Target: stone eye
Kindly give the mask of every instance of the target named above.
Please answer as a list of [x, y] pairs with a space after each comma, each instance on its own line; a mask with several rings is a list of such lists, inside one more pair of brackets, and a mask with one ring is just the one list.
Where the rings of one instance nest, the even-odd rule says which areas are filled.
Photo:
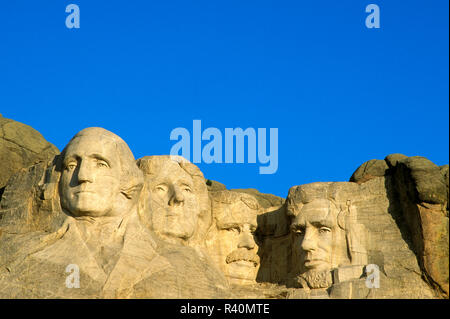
[[76, 168], [77, 164], [75, 163], [70, 163], [66, 165], [67, 169], [72, 170]]
[[163, 185], [159, 185], [155, 187], [156, 190], [162, 192], [164, 192], [166, 190], [164, 186]]
[[327, 227], [322, 227], [319, 229], [319, 233], [324, 234], [332, 231], [331, 230], [331, 229]]
[[302, 228], [296, 228], [294, 229], [293, 230], [294, 234], [300, 236], [304, 235], [305, 230]]
[[109, 167], [107, 163], [106, 165], [106, 163], [102, 161], [98, 161], [97, 163], [97, 167], [101, 168], [105, 168]]
[[231, 227], [227, 229], [228, 231], [233, 232], [239, 233], [240, 231], [239, 227]]

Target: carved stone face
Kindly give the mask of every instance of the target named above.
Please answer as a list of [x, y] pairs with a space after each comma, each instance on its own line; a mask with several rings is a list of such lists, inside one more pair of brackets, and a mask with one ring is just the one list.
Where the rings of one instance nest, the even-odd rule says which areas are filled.
[[301, 273], [312, 271], [318, 272], [331, 270], [333, 268], [337, 267], [348, 259], [346, 254], [347, 248], [345, 233], [337, 224], [337, 216], [338, 210], [331, 201], [323, 199], [318, 199], [306, 204], [301, 207], [300, 212], [293, 220], [291, 226], [291, 230], [293, 234], [293, 244], [294, 254], [297, 260], [300, 264]]
[[179, 238], [185, 240], [191, 238], [196, 229], [200, 208], [197, 196], [195, 192], [193, 179], [177, 162], [168, 160], [164, 163], [161, 168], [155, 176], [148, 180], [148, 187], [150, 194], [150, 215], [152, 227], [155, 232], [164, 237]]
[[208, 236], [206, 243], [210, 254], [217, 264], [222, 270], [231, 284], [247, 284], [254, 283], [256, 278], [260, 262], [258, 254], [257, 256], [258, 247], [255, 241], [254, 233], [257, 226], [257, 210], [251, 208], [240, 199], [229, 204], [213, 202], [213, 213], [216, 219], [216, 227]]
[[103, 135], [94, 136], [90, 135], [84, 136], [82, 135], [73, 139], [67, 147], [63, 161], [63, 168], [60, 183], [60, 188], [61, 206], [75, 216], [90, 216], [94, 217], [114, 215], [116, 206], [117, 198], [120, 194], [120, 185], [121, 167], [120, 162], [114, 141], [107, 136]]

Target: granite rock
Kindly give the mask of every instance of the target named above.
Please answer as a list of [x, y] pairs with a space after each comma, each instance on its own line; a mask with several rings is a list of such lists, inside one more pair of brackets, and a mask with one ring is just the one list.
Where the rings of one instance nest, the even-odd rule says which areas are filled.
[[[146, 156], [136, 161], [128, 145], [118, 135], [101, 128], [87, 128], [76, 134], [60, 154], [36, 132], [20, 123], [0, 118], [0, 146], [8, 144], [7, 151], [1, 153], [0, 171], [9, 174], [0, 203], [0, 298], [288, 298], [293, 299], [448, 298], [449, 235], [448, 228], [448, 164], [440, 167], [423, 157], [392, 154], [381, 160], [371, 160], [361, 165], [347, 182], [323, 182], [291, 186], [285, 199], [253, 189], [226, 189], [225, 185], [205, 178], [197, 166], [176, 156]], [[11, 163], [16, 161], [21, 165], [11, 170]], [[22, 150], [10, 152], [12, 145]]]
[[41, 134], [30, 126], [0, 116], [0, 194], [12, 175], [13, 175], [21, 169], [26, 168], [39, 162], [51, 160], [55, 155], [59, 154], [58, 149], [52, 144], [46, 141]]

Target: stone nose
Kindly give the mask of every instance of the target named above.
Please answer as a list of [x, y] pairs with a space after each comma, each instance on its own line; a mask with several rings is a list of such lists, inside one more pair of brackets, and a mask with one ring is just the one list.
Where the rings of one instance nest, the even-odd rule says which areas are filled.
[[255, 243], [253, 235], [250, 231], [244, 231], [246, 230], [242, 231], [241, 232], [239, 236], [238, 248], [245, 248], [250, 250], [254, 248], [255, 247]]
[[177, 186], [172, 186], [171, 189], [169, 201], [169, 206], [183, 206], [184, 204], [184, 197], [181, 189]]
[[81, 160], [78, 167], [78, 171], [77, 175], [78, 183], [90, 182], [91, 184], [94, 180], [94, 173], [92, 168], [89, 164], [89, 163], [83, 160]]
[[305, 234], [302, 241], [301, 246], [302, 250], [307, 251], [312, 251], [316, 250], [317, 246], [317, 239], [314, 232], [311, 228], [307, 227], [305, 231]]

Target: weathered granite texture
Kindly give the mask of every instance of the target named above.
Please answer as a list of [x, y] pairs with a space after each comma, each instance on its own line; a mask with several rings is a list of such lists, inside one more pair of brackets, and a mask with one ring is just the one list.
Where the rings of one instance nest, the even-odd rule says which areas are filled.
[[45, 140], [40, 133], [29, 126], [3, 117], [0, 115], [0, 198], [6, 184], [11, 176], [20, 170], [41, 161], [51, 160], [55, 155], [59, 153], [58, 149], [53, 145]]
[[[396, 208], [407, 227], [404, 235], [411, 238], [412, 248], [417, 256], [421, 270], [428, 282], [444, 296], [449, 297], [449, 217], [448, 212], [449, 184], [448, 165], [439, 167], [424, 157], [416, 156], [410, 157], [400, 154], [391, 154], [383, 160], [373, 160], [363, 164], [353, 175], [351, 179], [359, 184], [378, 176], [384, 176], [392, 181], [392, 186], [388, 196]], [[378, 167], [387, 167], [384, 171]]]
[[[31, 167], [28, 173], [20, 173], [7, 188], [1, 203], [0, 266], [0, 298], [216, 298], [229, 296], [226, 279], [201, 250], [161, 240], [158, 233], [153, 231], [143, 219], [147, 211], [139, 212], [142, 188], [145, 182], [143, 173], [136, 164], [130, 149], [119, 136], [100, 128], [88, 128], [76, 134], [60, 155], [51, 162]], [[67, 283], [74, 268], [79, 273], [76, 281]], [[204, 195], [208, 197], [203, 179]], [[184, 200], [178, 198], [177, 206]], [[28, 197], [27, 203], [21, 203]]]
[[240, 193], [226, 190], [211, 192], [212, 203], [213, 221], [205, 239], [208, 254], [212, 257], [216, 265], [226, 276], [230, 284], [245, 285], [255, 283], [256, 277], [259, 269], [260, 259], [257, 254], [258, 248], [256, 236], [257, 224], [257, 215], [263, 213], [258, 202], [253, 196], [244, 193]]
[[[356, 170], [349, 182], [322, 182], [290, 187], [286, 200], [270, 194], [261, 194], [255, 189], [228, 189], [221, 183], [205, 179], [198, 167], [181, 158], [172, 156], [146, 156], [136, 161], [128, 145], [117, 135], [101, 128], [88, 128], [76, 134], [60, 154], [50, 146], [40, 147], [41, 153], [52, 149], [54, 153], [30, 162], [26, 153], [15, 174], [8, 181], [0, 201], [0, 298], [324, 298], [448, 298], [448, 165], [439, 167], [423, 157], [409, 157], [399, 154], [388, 155], [385, 160], [371, 160]], [[16, 159], [17, 153], [2, 153], [1, 171]], [[9, 138], [20, 133], [7, 131]]]

